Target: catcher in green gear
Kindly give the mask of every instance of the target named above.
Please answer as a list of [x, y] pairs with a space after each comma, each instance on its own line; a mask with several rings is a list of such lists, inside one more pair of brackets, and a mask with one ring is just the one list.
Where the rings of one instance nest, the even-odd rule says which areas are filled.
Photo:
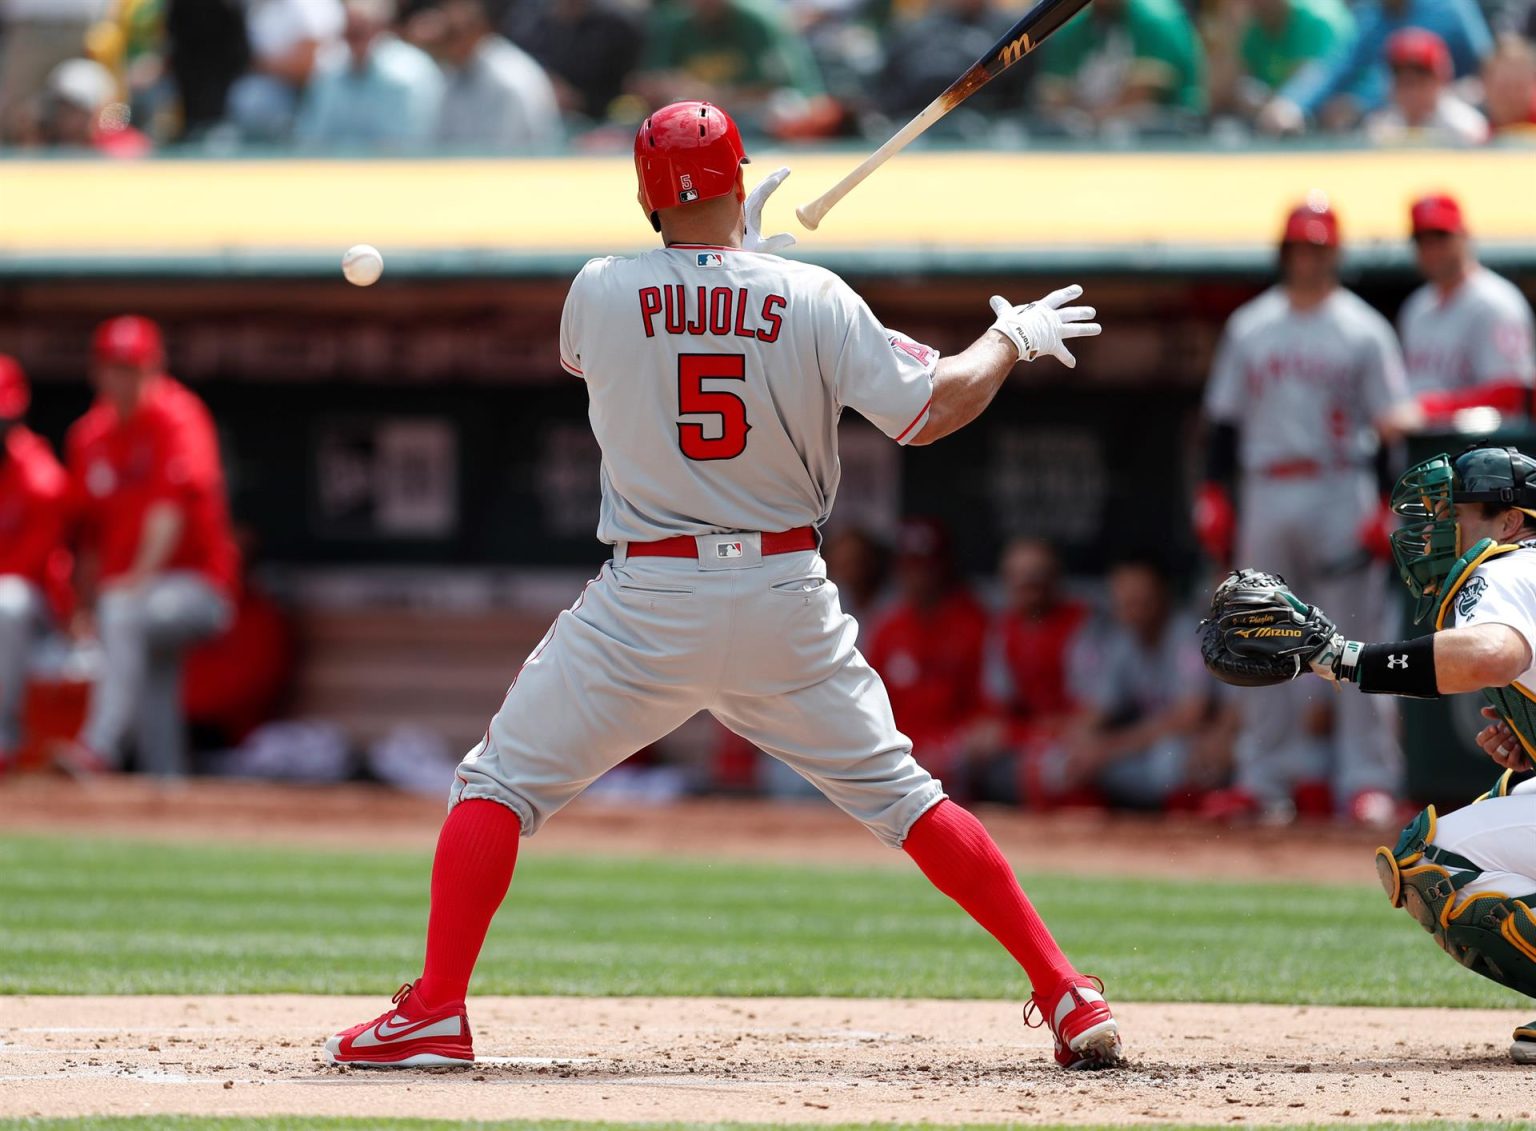
[[[1407, 825], [1394, 848], [1377, 849], [1377, 873], [1394, 907], [1405, 908], [1457, 962], [1501, 984], [1536, 997], [1536, 660], [1536, 460], [1512, 448], [1478, 446], [1455, 457], [1439, 455], [1410, 468], [1396, 484], [1391, 505], [1403, 524], [1392, 534], [1393, 553], [1402, 579], [1416, 600], [1415, 624], [1433, 616], [1433, 634], [1390, 644], [1345, 640], [1325, 613], [1290, 591], [1281, 578], [1255, 570], [1235, 571], [1218, 588], [1201, 629], [1204, 660], [1216, 677], [1241, 686], [1265, 685], [1312, 673], [1363, 692], [1428, 698], [1482, 690], [1488, 723], [1476, 742], [1504, 771], [1492, 788], [1469, 805], [1442, 816], [1429, 806]], [[1516, 1028], [1509, 1055], [1518, 1062], [1536, 1064], [1535, 1022]]]

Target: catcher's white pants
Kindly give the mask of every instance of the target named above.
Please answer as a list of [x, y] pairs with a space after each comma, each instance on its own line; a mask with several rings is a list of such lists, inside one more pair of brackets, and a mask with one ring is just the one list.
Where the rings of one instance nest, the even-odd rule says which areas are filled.
[[[1385, 568], [1360, 554], [1359, 526], [1376, 505], [1371, 477], [1361, 471], [1344, 472], [1297, 479], [1255, 479], [1245, 485], [1240, 507], [1239, 564], [1281, 574], [1295, 594], [1332, 617], [1345, 637], [1370, 641], [1384, 637], [1386, 590]], [[1243, 724], [1235, 747], [1236, 783], [1263, 801], [1288, 800], [1295, 785], [1308, 780], [1327, 780], [1340, 807], [1363, 789], [1380, 789], [1396, 795], [1401, 785], [1401, 755], [1396, 736], [1396, 706], [1389, 696], [1363, 695], [1305, 675], [1291, 683], [1244, 691], [1240, 697]], [[1331, 737], [1320, 744], [1305, 733], [1310, 704], [1328, 703], [1335, 718]]]
[[605, 771], [665, 735], [703, 708], [739, 735], [792, 767], [888, 845], [900, 846], [914, 821], [944, 797], [940, 784], [912, 758], [910, 741], [896, 729], [885, 686], [855, 647], [857, 623], [843, 612], [820, 555], [810, 550], [758, 558], [749, 549], [739, 568], [702, 551], [699, 560], [615, 555], [569, 610], [562, 612], [522, 667], [484, 738], [458, 766], [451, 802], [487, 797], [515, 810], [527, 836]]
[[1465, 857], [1481, 867], [1483, 873], [1460, 890], [1457, 900], [1473, 894], [1496, 893], [1511, 897], [1527, 897], [1536, 892], [1536, 777], [1519, 784], [1507, 797], [1487, 799], [1438, 817], [1432, 842], [1436, 846]]

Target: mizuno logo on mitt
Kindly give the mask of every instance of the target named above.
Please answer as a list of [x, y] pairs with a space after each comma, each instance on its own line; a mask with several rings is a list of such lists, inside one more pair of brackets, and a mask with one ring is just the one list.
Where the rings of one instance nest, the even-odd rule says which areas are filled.
[[1304, 635], [1302, 629], [1290, 628], [1264, 627], [1233, 630], [1233, 634], [1246, 639], [1251, 638], [1283, 637], [1298, 638]]

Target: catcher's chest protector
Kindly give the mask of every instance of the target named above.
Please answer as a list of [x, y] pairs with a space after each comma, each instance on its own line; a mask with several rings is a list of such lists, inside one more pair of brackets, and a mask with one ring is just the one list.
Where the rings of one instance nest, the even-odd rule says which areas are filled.
[[[1529, 759], [1536, 765], [1536, 695], [1518, 682], [1507, 686], [1483, 689], [1483, 695], [1521, 742]], [[1445, 595], [1441, 601], [1435, 620], [1436, 631], [1444, 627], [1455, 599], [1462, 587], [1480, 565], [1493, 558], [1519, 549], [1519, 545], [1500, 545], [1487, 538], [1475, 545], [1456, 562], [1446, 579]]]

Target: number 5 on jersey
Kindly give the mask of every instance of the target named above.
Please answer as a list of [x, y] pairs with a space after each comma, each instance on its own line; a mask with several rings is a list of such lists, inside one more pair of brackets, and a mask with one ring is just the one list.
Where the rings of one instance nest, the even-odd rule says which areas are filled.
[[745, 400], [732, 391], [703, 388], [704, 380], [745, 380], [745, 355], [684, 354], [679, 357], [678, 394], [680, 416], [707, 416], [719, 418], [718, 435], [706, 435], [717, 430], [700, 423], [678, 420], [679, 447], [690, 460], [701, 461], [732, 459], [744, 452], [750, 426], [747, 420]]

